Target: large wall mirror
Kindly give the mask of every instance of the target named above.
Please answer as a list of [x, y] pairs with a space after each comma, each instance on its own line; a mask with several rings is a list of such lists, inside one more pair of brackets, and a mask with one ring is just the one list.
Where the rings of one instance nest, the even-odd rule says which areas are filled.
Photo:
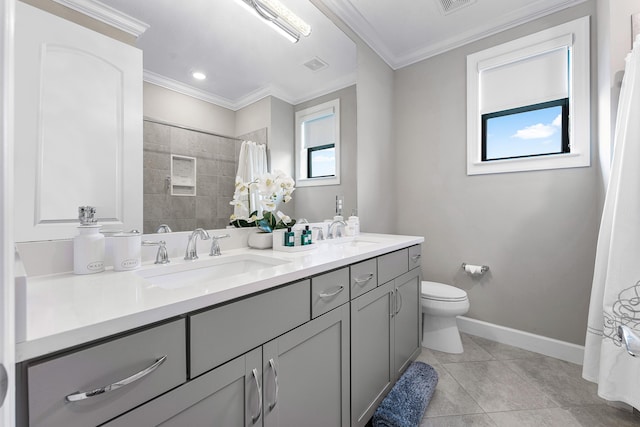
[[[282, 210], [291, 217], [317, 221], [334, 216], [336, 196], [343, 200], [345, 213], [351, 213], [356, 203], [356, 45], [309, 0], [279, 0], [311, 26], [311, 32], [294, 43], [273, 30], [264, 19], [252, 11], [250, 4], [266, 4], [267, 0], [191, 0], [183, 3], [172, 0], [100, 0], [25, 0], [19, 6], [16, 32], [19, 45], [17, 59], [17, 139], [23, 142], [16, 149], [16, 193], [21, 195], [16, 206], [16, 241], [63, 239], [76, 235], [78, 205], [98, 206], [98, 221], [108, 228], [142, 228], [145, 233], [155, 232], [162, 223], [177, 231], [228, 226], [240, 150], [245, 139], [266, 147], [268, 168], [294, 175], [294, 113], [339, 98], [340, 106], [341, 184], [296, 189], [292, 200]], [[137, 37], [98, 24], [84, 14], [92, 4], [120, 24], [120, 15], [137, 30], [149, 26]], [[81, 51], [83, 66], [97, 62], [105, 71], [98, 75], [65, 59]], [[55, 81], [42, 89], [41, 64], [53, 64]], [[70, 47], [59, 55], [41, 55], [42, 46], [57, 46], [61, 44]], [[139, 52], [89, 28], [94, 28], [142, 50], [142, 67]], [[125, 51], [133, 52], [133, 59], [121, 68], [119, 59]], [[126, 107], [127, 94], [135, 94], [135, 108]], [[95, 124], [109, 123], [110, 132], [100, 132]], [[43, 127], [43, 110], [50, 118]], [[70, 13], [62, 4], [82, 13]], [[43, 33], [37, 41], [32, 34]], [[207, 75], [198, 80], [196, 72]], [[142, 91], [142, 112], [139, 97]]]
[[[269, 170], [279, 169], [294, 176], [294, 112], [334, 99], [340, 99], [342, 112], [340, 133], [342, 168], [340, 185], [296, 189], [292, 201], [283, 208], [289, 216], [317, 221], [334, 216], [336, 195], [344, 200], [345, 214], [356, 208], [356, 45], [308, 0], [280, 0], [283, 4], [311, 26], [311, 34], [294, 43], [279, 34], [248, 8], [244, 0], [188, 1], [158, 0], [151, 3], [145, 0], [101, 0], [107, 5], [150, 26], [137, 40], [135, 45], [143, 50], [144, 64], [144, 233], [154, 233], [161, 224], [168, 224], [174, 232], [197, 228], [222, 228], [228, 225], [241, 144], [245, 140], [267, 145]], [[205, 74], [206, 78], [199, 81], [192, 76], [195, 71]]]

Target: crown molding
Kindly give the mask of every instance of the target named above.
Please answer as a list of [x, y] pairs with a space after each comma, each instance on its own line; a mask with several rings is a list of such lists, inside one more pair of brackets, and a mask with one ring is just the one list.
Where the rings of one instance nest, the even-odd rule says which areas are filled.
[[127, 33], [134, 35], [136, 38], [143, 34], [149, 27], [149, 25], [117, 10], [96, 0], [53, 0], [53, 1], [97, 20], [105, 23]]
[[312, 91], [305, 94], [301, 97], [293, 97], [272, 84], [258, 89], [236, 100], [231, 100], [211, 93], [191, 86], [153, 72], [148, 70], [143, 70], [143, 77], [144, 81], [179, 93], [235, 111], [239, 110], [260, 100], [268, 96], [274, 96], [292, 105], [296, 105], [303, 102], [310, 100], [322, 95], [336, 91], [355, 84], [357, 75], [355, 72], [337, 79], [333, 81], [321, 88]]
[[145, 69], [143, 72], [143, 79], [144, 81], [198, 99], [235, 111], [237, 109], [235, 103], [228, 99], [188, 85]]
[[[547, 8], [541, 9], [530, 4], [525, 7], [511, 13], [500, 23], [491, 25], [486, 25], [477, 29], [465, 32], [426, 47], [425, 48], [416, 50], [405, 55], [394, 57], [391, 66], [395, 69], [402, 68], [420, 61], [474, 42], [501, 32], [535, 20], [586, 1], [587, 0], [568, 0], [560, 4], [550, 4]], [[548, 0], [544, 0], [544, 3], [552, 3]]]
[[553, 0], [544, 0], [532, 1], [528, 5], [510, 13], [501, 19], [487, 25], [458, 34], [404, 54], [395, 54], [390, 50], [373, 25], [354, 7], [350, 1], [323, 0], [339, 17], [349, 25], [358, 36], [394, 70], [402, 68], [420, 61], [479, 40], [498, 33], [559, 11], [582, 3], [587, 0], [566, 0], [559, 3]]

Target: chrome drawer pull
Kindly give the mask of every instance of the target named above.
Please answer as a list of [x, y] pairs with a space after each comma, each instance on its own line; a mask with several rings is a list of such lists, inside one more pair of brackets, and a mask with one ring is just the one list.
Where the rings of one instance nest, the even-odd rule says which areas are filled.
[[414, 254], [416, 255], [412, 255], [411, 258], [413, 262], [417, 262], [417, 259], [418, 261], [421, 257], [421, 254]]
[[276, 371], [275, 363], [273, 358], [269, 359], [269, 364], [273, 372], [275, 388], [275, 396], [274, 401], [270, 404], [269, 405], [269, 409], [270, 411], [274, 409], [277, 404], [279, 391], [278, 380], [277, 369]]
[[363, 285], [370, 281], [372, 278], [373, 280], [374, 274], [372, 273], [368, 273], [364, 278], [360, 278], [360, 277], [354, 279], [354, 282], [357, 284], [362, 286]]
[[256, 415], [252, 415], [252, 423], [255, 424], [260, 418], [262, 410], [262, 396], [260, 384], [258, 378], [258, 372], [256, 368], [252, 369], [252, 374], [254, 378], [257, 392], [258, 396], [258, 404], [257, 413]]
[[320, 293], [319, 296], [321, 298], [327, 298], [332, 297], [338, 294], [344, 290], [344, 286], [343, 285], [339, 285], [336, 291], [329, 293]]
[[106, 386], [95, 389], [90, 391], [73, 393], [65, 397], [65, 402], [74, 402], [83, 400], [115, 390], [139, 380], [148, 375], [158, 368], [167, 358], [167, 354], [158, 359], [151, 365], [143, 370], [129, 377]]

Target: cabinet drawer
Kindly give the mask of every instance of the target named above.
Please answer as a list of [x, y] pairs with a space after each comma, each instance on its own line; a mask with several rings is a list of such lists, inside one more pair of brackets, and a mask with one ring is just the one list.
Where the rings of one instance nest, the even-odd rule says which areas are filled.
[[403, 249], [378, 257], [378, 283], [381, 285], [407, 272], [409, 268], [408, 265], [408, 249]]
[[195, 377], [260, 345], [310, 320], [311, 316], [309, 303], [310, 295], [310, 280], [305, 280], [241, 300], [190, 316], [190, 356], [191, 378]]
[[349, 301], [349, 268], [346, 267], [339, 270], [334, 271], [312, 278], [312, 292], [311, 299], [312, 315], [314, 318]]
[[375, 288], [378, 284], [377, 269], [377, 264], [376, 259], [371, 259], [352, 265], [350, 268], [350, 294], [352, 299], [369, 291]]
[[[66, 427], [98, 425], [183, 383], [186, 379], [186, 335], [185, 319], [173, 322], [140, 332], [45, 362], [28, 367], [28, 384], [29, 426]], [[87, 392], [116, 383], [148, 368], [165, 355], [166, 359], [157, 368], [141, 378], [121, 388], [69, 403], [65, 398], [78, 392]]]
[[416, 245], [408, 248], [408, 256], [409, 270], [420, 266], [421, 264], [422, 249], [421, 245]]

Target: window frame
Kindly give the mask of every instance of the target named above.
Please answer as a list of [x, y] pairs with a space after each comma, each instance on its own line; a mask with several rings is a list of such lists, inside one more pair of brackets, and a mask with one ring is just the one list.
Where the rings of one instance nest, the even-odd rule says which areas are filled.
[[[535, 104], [504, 110], [490, 113], [481, 114], [481, 162], [490, 162], [504, 160], [536, 157], [563, 154], [567, 154], [571, 152], [570, 148], [569, 131], [569, 98], [563, 98]], [[495, 158], [487, 159], [487, 121], [493, 118], [512, 115], [554, 107], [562, 107], [561, 119], [562, 117], [561, 130], [561, 151], [517, 156]]]
[[[340, 98], [332, 100], [301, 110], [295, 112], [295, 171], [296, 186], [301, 187], [334, 185], [340, 185]], [[305, 148], [305, 141], [303, 140], [302, 127], [305, 122], [313, 120], [328, 114], [334, 114], [334, 143], [336, 164], [335, 165], [336, 175], [309, 178], [309, 148]]]
[[[472, 175], [581, 167], [588, 167], [591, 163], [591, 119], [590, 70], [590, 17], [586, 16], [503, 44], [501, 44], [467, 56], [467, 175]], [[550, 155], [522, 157], [482, 161], [481, 86], [481, 72], [492, 67], [506, 65], [553, 50], [565, 45], [570, 55], [568, 76], [569, 80], [569, 113], [568, 128], [570, 152]]]

